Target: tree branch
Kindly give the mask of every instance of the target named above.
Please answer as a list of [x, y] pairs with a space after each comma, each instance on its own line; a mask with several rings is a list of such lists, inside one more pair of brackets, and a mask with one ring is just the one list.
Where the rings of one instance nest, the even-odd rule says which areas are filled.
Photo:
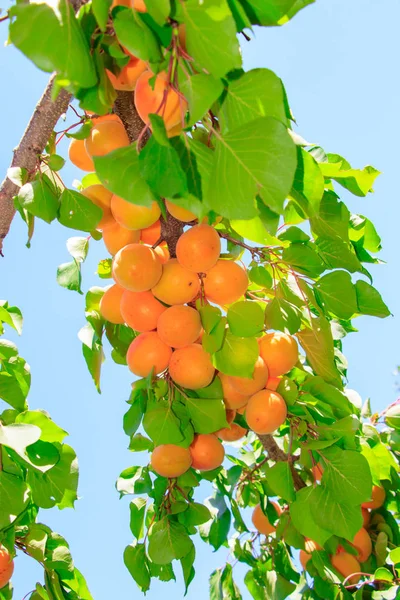
[[259, 438], [265, 450], [267, 451], [269, 458], [275, 462], [289, 462], [296, 490], [306, 487], [306, 485], [300, 476], [298, 472], [294, 468], [292, 456], [287, 455], [278, 445], [272, 435], [258, 435]]

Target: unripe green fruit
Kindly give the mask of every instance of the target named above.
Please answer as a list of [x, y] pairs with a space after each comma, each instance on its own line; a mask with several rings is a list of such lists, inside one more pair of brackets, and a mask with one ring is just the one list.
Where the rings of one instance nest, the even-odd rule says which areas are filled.
[[283, 376], [276, 391], [282, 396], [288, 406], [294, 405], [298, 397], [298, 388], [295, 382], [293, 382], [288, 376]]

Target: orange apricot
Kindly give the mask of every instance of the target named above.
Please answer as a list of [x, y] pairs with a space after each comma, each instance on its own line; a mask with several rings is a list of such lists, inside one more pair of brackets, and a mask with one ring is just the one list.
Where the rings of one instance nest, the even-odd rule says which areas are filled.
[[137, 292], [141, 292], [149, 290], [157, 283], [161, 276], [162, 272], [162, 265], [159, 259], [153, 250], [148, 246], [138, 243], [134, 244], [129, 244], [118, 251], [113, 260], [112, 271], [114, 280], [124, 288], [131, 291]]
[[358, 583], [361, 577], [360, 572], [360, 565], [356, 557], [346, 552], [340, 552], [335, 555], [331, 557], [331, 563], [335, 570], [342, 575], [342, 577], [346, 579], [348, 585], [354, 585]]
[[143, 72], [147, 69], [147, 65], [144, 61], [132, 56], [127, 64], [123, 67], [118, 75], [115, 75], [114, 73], [107, 69], [106, 70], [108, 77], [115, 90], [124, 91], [134, 91], [138, 79]]
[[372, 542], [370, 537], [368, 533], [363, 526], [356, 534], [352, 542], [352, 544], [358, 552], [357, 558], [361, 563], [367, 561], [372, 552]]
[[154, 251], [162, 264], [166, 264], [170, 259], [170, 254], [168, 248], [166, 244], [164, 244], [157, 246], [154, 250]]
[[372, 488], [372, 492], [371, 501], [365, 502], [361, 504], [362, 508], [371, 509], [375, 509], [380, 508], [383, 504], [385, 500], [386, 494], [384, 489], [380, 486], [374, 485]]
[[233, 385], [231, 376], [226, 375], [222, 373], [218, 373], [218, 377], [220, 378], [222, 386], [223, 394], [223, 398], [226, 408], [231, 409], [239, 409], [246, 406], [249, 399], [249, 395], [244, 395], [238, 392]]
[[186, 472], [190, 468], [192, 461], [190, 450], [173, 444], [164, 444], [156, 447], [153, 451], [151, 457], [151, 465], [154, 471], [159, 475], [163, 477], [172, 478], [178, 477]]
[[151, 71], [145, 71], [138, 79], [136, 86], [134, 98], [136, 109], [140, 117], [146, 124], [150, 123], [149, 114], [157, 114], [163, 118], [167, 131], [174, 129], [173, 133], [176, 134], [182, 129], [183, 120], [187, 109], [187, 102], [174, 90], [168, 87], [168, 78], [167, 73], [161, 72], [156, 76], [154, 86], [150, 85], [150, 81], [154, 76]]
[[363, 527], [366, 529], [370, 522], [370, 514], [369, 510], [365, 508], [361, 508], [363, 523]]
[[139, 230], [153, 225], [158, 219], [160, 215], [160, 209], [157, 203], [153, 200], [151, 207], [143, 206], [131, 203], [116, 195], [112, 195], [111, 202], [111, 210], [115, 220], [125, 228], [133, 230]]
[[175, 204], [167, 200], [166, 201], [166, 206], [169, 213], [175, 218], [180, 221], [185, 223], [190, 222], [197, 219], [196, 215], [190, 211]]
[[141, 332], [148, 332], [156, 329], [158, 320], [161, 315], [167, 308], [157, 300], [150, 291], [135, 292], [124, 290], [121, 300], [120, 307], [121, 313], [126, 324], [136, 331]]
[[[268, 518], [263, 512], [259, 503], [254, 509], [252, 516], [252, 522], [254, 526], [261, 534], [266, 535], [270, 535], [276, 531], [276, 528], [270, 523]], [[282, 511], [279, 505], [275, 502], [270, 502], [276, 510], [278, 515], [280, 515]]]
[[146, 244], [151, 245], [155, 244], [160, 239], [161, 233], [161, 224], [159, 218], [151, 225], [145, 228], [142, 228], [141, 233], [141, 241]]
[[14, 570], [14, 562], [9, 552], [4, 546], [0, 546], [0, 590], [7, 585], [11, 578]]
[[229, 425], [232, 424], [235, 418], [236, 414], [237, 411], [232, 409], [226, 409], [226, 418], [227, 422]]
[[200, 335], [202, 328], [200, 316], [197, 310], [189, 306], [181, 305], [174, 305], [167, 309], [160, 317], [157, 324], [157, 331], [161, 339], [167, 344], [174, 348], [181, 348], [194, 343]]
[[315, 482], [319, 482], [321, 481], [324, 469], [321, 463], [319, 461], [317, 464], [313, 466], [311, 470], [313, 475], [314, 480]]
[[156, 332], [146, 332], [138, 335], [129, 346], [126, 358], [129, 369], [136, 375], [140, 377], [147, 377], [152, 371], [155, 376], [164, 371], [168, 366], [172, 353], [172, 349], [161, 340]]
[[299, 557], [300, 562], [304, 570], [306, 570], [306, 567], [308, 562], [312, 557], [312, 552], [316, 550], [321, 550], [322, 548], [315, 542], [311, 540], [306, 540], [305, 543], [305, 550], [300, 550]]
[[231, 381], [233, 386], [240, 394], [249, 396], [253, 395], [264, 388], [268, 379], [268, 369], [265, 363], [261, 357], [258, 357], [254, 369], [252, 378], [246, 378], [235, 376], [231, 376]]
[[180, 264], [191, 271], [203, 273], [210, 270], [216, 263], [220, 255], [221, 249], [220, 237], [214, 228], [206, 224], [200, 224], [194, 226], [182, 234], [179, 239], [176, 248], [177, 259]]
[[236, 423], [232, 423], [227, 427], [223, 428], [217, 431], [216, 434], [219, 438], [226, 442], [232, 442], [237, 441], [243, 438], [247, 434], [247, 430]]
[[154, 295], [163, 302], [170, 305], [183, 304], [190, 302], [197, 296], [200, 290], [200, 281], [197, 275], [180, 265], [176, 258], [167, 261], [164, 265], [162, 275], [159, 281], [152, 289]]
[[169, 374], [175, 383], [185, 388], [192, 389], [199, 389], [208, 386], [211, 382], [214, 376], [215, 370], [209, 354], [205, 351], [201, 345], [195, 343], [178, 349], [173, 353], [169, 366]]
[[262, 434], [268, 434], [272, 433], [277, 429], [285, 422], [287, 415], [287, 409], [286, 404], [281, 395], [276, 392], [264, 389], [251, 396], [247, 405], [245, 414], [248, 425], [255, 433]]
[[111, 211], [111, 203], [112, 193], [108, 191], [105, 187], [100, 184], [96, 184], [88, 187], [82, 190], [82, 194], [88, 198], [97, 206], [102, 209], [103, 215], [101, 219], [97, 225], [97, 228], [101, 230], [107, 228], [115, 223]]
[[110, 113], [103, 115], [95, 117], [92, 116], [96, 113], [94, 113], [90, 111], [86, 111], [86, 113], [91, 119], [94, 124], [100, 123], [106, 121], [112, 121], [117, 122], [122, 125], [122, 122], [120, 118], [114, 113]]
[[136, 11], [141, 12], [147, 12], [147, 8], [145, 3], [144, 0], [131, 0], [132, 4], [132, 6]]
[[122, 123], [108, 119], [103, 121], [97, 121], [91, 130], [89, 137], [85, 139], [85, 147], [90, 157], [105, 155], [119, 148], [128, 146], [130, 143], [127, 133]]
[[71, 139], [68, 151], [68, 155], [70, 160], [75, 166], [84, 171], [93, 172], [95, 169], [94, 164], [86, 149], [84, 140], [75, 139]]
[[261, 337], [259, 341], [260, 355], [268, 366], [270, 377], [277, 377], [286, 373], [294, 367], [298, 360], [298, 346], [296, 340], [291, 336], [285, 333], [279, 332], [271, 332]]
[[103, 231], [103, 241], [109, 253], [113, 256], [122, 248], [126, 245], [139, 242], [140, 238], [140, 233], [141, 232], [127, 229], [116, 222], [106, 227]]
[[281, 381], [281, 378], [279, 377], [269, 377], [265, 387], [270, 390], [275, 391], [276, 391]]
[[107, 321], [114, 324], [122, 324], [125, 322], [120, 310], [121, 299], [124, 292], [124, 289], [117, 284], [114, 284], [106, 290], [102, 297], [100, 301], [99, 310], [102, 317]]
[[212, 470], [218, 467], [223, 463], [225, 452], [223, 445], [214, 434], [196, 434], [194, 440], [190, 447], [190, 451], [192, 458], [192, 468], [202, 471], [207, 471]]
[[237, 409], [237, 413], [241, 414], [242, 415], [246, 414], [245, 413], [246, 407], [246, 405]]
[[204, 286], [205, 294], [208, 300], [222, 306], [233, 303], [243, 296], [247, 289], [248, 283], [248, 278], [245, 270], [233, 261], [227, 260], [218, 260], [215, 266], [208, 271], [204, 280]]

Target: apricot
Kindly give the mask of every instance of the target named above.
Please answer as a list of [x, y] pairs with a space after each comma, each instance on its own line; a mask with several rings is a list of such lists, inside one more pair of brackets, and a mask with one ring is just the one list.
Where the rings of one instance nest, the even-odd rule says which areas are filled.
[[276, 392], [264, 389], [251, 396], [247, 405], [245, 414], [248, 425], [256, 434], [268, 434], [272, 433], [277, 429], [285, 422], [287, 415], [287, 409], [286, 404], [282, 397]]
[[166, 72], [161, 72], [156, 76], [154, 86], [150, 85], [150, 81], [154, 76], [151, 71], [145, 71], [139, 78], [136, 85], [134, 99], [137, 112], [141, 118], [146, 124], [150, 123], [149, 114], [157, 114], [163, 118], [165, 125], [167, 131], [174, 129], [173, 134], [175, 134], [181, 130], [184, 118], [187, 108], [187, 102], [174, 90], [168, 86], [168, 76]]
[[94, 204], [103, 210], [103, 215], [96, 228], [101, 230], [107, 228], [115, 223], [111, 211], [111, 202], [112, 194], [105, 187], [100, 184], [95, 184], [84, 189], [82, 192], [83, 195], [91, 200], [93, 204]]
[[322, 548], [315, 542], [311, 540], [306, 540], [305, 543], [305, 550], [300, 550], [299, 557], [300, 562], [304, 570], [306, 570], [306, 567], [308, 562], [312, 557], [312, 552], [316, 550], [321, 550]]
[[200, 471], [209, 471], [217, 468], [223, 463], [225, 452], [223, 445], [214, 434], [196, 434], [194, 440], [190, 447], [190, 451], [192, 459], [192, 467]]
[[157, 203], [154, 201], [150, 207], [142, 206], [129, 202], [122, 198], [116, 195], [112, 195], [111, 202], [111, 210], [115, 220], [122, 226], [128, 229], [135, 230], [139, 230], [150, 226], [156, 222], [160, 215], [160, 209]]
[[147, 377], [152, 371], [155, 376], [164, 371], [168, 366], [172, 353], [172, 349], [161, 340], [156, 332], [146, 332], [138, 335], [129, 346], [126, 359], [129, 369], [136, 375], [140, 377]]
[[243, 296], [247, 289], [248, 283], [248, 278], [245, 270], [236, 263], [229, 260], [218, 260], [215, 266], [208, 271], [204, 280], [204, 286], [205, 294], [208, 300], [222, 306], [233, 303]]
[[143, 61], [131, 55], [129, 62], [123, 67], [118, 75], [116, 75], [108, 69], [106, 69], [107, 74], [110, 81], [115, 90], [124, 91], [134, 91], [136, 86], [137, 81], [140, 76], [147, 68], [147, 64]]
[[198, 311], [191, 307], [183, 305], [174, 305], [167, 309], [159, 318], [157, 326], [157, 331], [161, 339], [167, 344], [174, 348], [181, 348], [194, 343], [200, 335], [202, 328], [201, 320]]
[[369, 525], [371, 516], [369, 510], [365, 508], [361, 508], [363, 522], [363, 526], [365, 529]]
[[322, 465], [319, 461], [317, 464], [313, 466], [311, 470], [314, 478], [315, 483], [316, 482], [320, 482], [322, 478], [323, 473], [323, 469], [324, 470]]
[[281, 382], [281, 378], [279, 377], [269, 377], [267, 383], [265, 387], [270, 390], [275, 391], [276, 391], [278, 387]]
[[219, 438], [226, 442], [232, 442], [237, 441], [243, 438], [247, 434], [247, 430], [236, 423], [232, 423], [227, 427], [223, 428], [217, 431], [216, 434]]
[[139, 242], [140, 238], [140, 232], [127, 229], [114, 221], [114, 223], [106, 227], [103, 231], [103, 241], [109, 253], [113, 256], [122, 248], [126, 245]]
[[121, 313], [126, 324], [136, 331], [141, 332], [148, 332], [156, 329], [159, 318], [164, 311], [166, 311], [166, 307], [157, 300], [150, 291], [134, 292], [124, 290], [121, 300], [120, 307]]
[[162, 272], [162, 264], [154, 251], [148, 246], [138, 243], [134, 244], [129, 244], [117, 252], [113, 260], [112, 271], [113, 279], [124, 288], [131, 291], [138, 292], [146, 291], [152, 288], [160, 279]]
[[153, 451], [151, 457], [151, 465], [154, 471], [159, 475], [163, 477], [172, 478], [178, 477], [186, 472], [190, 468], [192, 461], [190, 450], [173, 444], [164, 444], [156, 447]]
[[208, 386], [211, 382], [214, 376], [215, 370], [212, 364], [210, 356], [200, 344], [192, 344], [185, 347], [177, 349], [173, 354], [169, 366], [169, 373], [173, 381], [180, 386], [190, 389], [199, 389]]
[[[346, 579], [348, 585], [354, 585], [358, 583], [361, 577], [360, 572], [360, 565], [357, 559], [352, 555], [346, 552], [340, 552], [335, 555], [331, 557], [331, 563], [335, 570], [342, 575], [342, 577]], [[350, 575], [354, 575], [351, 578]]]
[[14, 562], [10, 554], [4, 546], [0, 546], [0, 590], [9, 582], [12, 576], [14, 569]]
[[210, 270], [216, 263], [220, 255], [221, 249], [220, 237], [214, 228], [209, 225], [204, 224], [200, 224], [194, 226], [180, 236], [176, 248], [177, 259], [180, 264], [191, 271], [202, 273]]
[[235, 376], [231, 376], [231, 381], [233, 386], [240, 394], [249, 396], [253, 395], [264, 388], [268, 379], [268, 369], [265, 363], [261, 357], [258, 357], [254, 369], [252, 378], [246, 378]]
[[190, 211], [186, 209], [174, 204], [167, 200], [165, 201], [168, 212], [175, 218], [180, 221], [185, 223], [190, 222], [197, 219], [196, 215]]
[[94, 172], [95, 169], [94, 164], [86, 149], [84, 140], [72, 139], [71, 140], [68, 151], [68, 155], [70, 160], [75, 166], [84, 171]]
[[147, 12], [147, 8], [145, 3], [144, 0], [131, 0], [132, 2], [132, 7], [139, 12]]
[[352, 542], [352, 544], [358, 552], [357, 559], [362, 563], [368, 559], [372, 552], [372, 542], [370, 537], [368, 533], [363, 526], [356, 534]]
[[85, 147], [90, 157], [105, 155], [121, 147], [129, 146], [130, 142], [125, 129], [121, 122], [108, 119], [103, 121], [97, 121], [93, 127], [88, 138], [85, 139]]
[[385, 500], [386, 494], [384, 489], [380, 486], [374, 485], [372, 488], [372, 492], [371, 501], [362, 503], [362, 508], [369, 509], [375, 509], [380, 508], [383, 504]]
[[95, 117], [92, 116], [96, 113], [94, 113], [90, 111], [86, 111], [86, 113], [92, 120], [94, 124], [95, 124], [106, 121], [112, 121], [117, 122], [122, 125], [122, 122], [120, 118], [114, 113], [110, 113], [103, 115]]
[[[263, 512], [259, 503], [254, 509], [252, 516], [252, 522], [254, 526], [258, 531], [260, 533], [264, 535], [270, 535], [276, 531], [276, 528], [270, 523], [268, 518]], [[275, 502], [270, 502], [276, 510], [279, 516], [282, 512], [280, 506]]]
[[246, 405], [237, 409], [237, 413], [241, 414], [242, 415], [246, 414], [245, 413], [246, 407]]
[[168, 248], [166, 244], [164, 244], [156, 247], [154, 250], [159, 259], [162, 264], [166, 264], [170, 259], [170, 254]]
[[106, 290], [101, 299], [99, 308], [101, 316], [107, 321], [114, 324], [122, 324], [125, 322], [120, 310], [121, 299], [124, 292], [124, 289], [117, 284], [114, 284]]
[[197, 296], [200, 290], [200, 281], [197, 275], [180, 265], [176, 258], [167, 261], [163, 268], [162, 276], [156, 285], [152, 289], [154, 295], [163, 302], [170, 305], [183, 304], [190, 302]]
[[237, 411], [235, 410], [230, 409], [226, 409], [226, 419], [228, 424], [230, 425], [234, 421], [236, 414]]
[[226, 408], [231, 409], [240, 409], [246, 406], [250, 396], [241, 394], [237, 390], [233, 385], [231, 376], [226, 375], [222, 373], [218, 373], [218, 377], [220, 378], [222, 386], [223, 394], [223, 398]]
[[281, 332], [271, 332], [261, 337], [259, 341], [260, 355], [268, 366], [270, 377], [277, 377], [286, 373], [292, 369], [298, 361], [298, 348], [297, 341], [289, 335]]
[[145, 228], [142, 228], [141, 233], [141, 241], [146, 244], [151, 245], [155, 244], [160, 239], [161, 235], [161, 224], [159, 218], [151, 225]]

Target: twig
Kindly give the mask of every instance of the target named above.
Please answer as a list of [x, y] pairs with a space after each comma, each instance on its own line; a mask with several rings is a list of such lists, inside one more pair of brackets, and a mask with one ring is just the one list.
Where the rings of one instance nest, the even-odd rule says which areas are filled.
[[259, 438], [264, 448], [268, 452], [269, 458], [275, 462], [289, 462], [290, 468], [292, 473], [295, 489], [299, 490], [307, 486], [301, 478], [299, 474], [295, 469], [293, 465], [293, 457], [286, 454], [278, 445], [272, 435], [258, 435]]

